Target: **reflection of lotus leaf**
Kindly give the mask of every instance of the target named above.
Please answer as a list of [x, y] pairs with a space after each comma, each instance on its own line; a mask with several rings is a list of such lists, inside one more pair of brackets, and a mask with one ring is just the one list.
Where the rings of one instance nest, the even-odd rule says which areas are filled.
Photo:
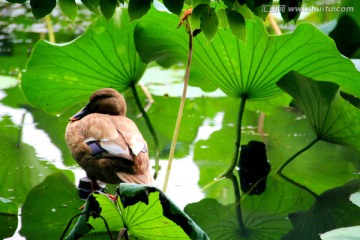
[[283, 238], [291, 240], [293, 239], [304, 240], [319, 239], [319, 234], [323, 233], [332, 229], [357, 225], [360, 225], [360, 208], [349, 201], [350, 195], [360, 189], [360, 180], [353, 180], [343, 186], [326, 191], [317, 197], [316, 201], [309, 210], [290, 214], [289, 216], [294, 228]]

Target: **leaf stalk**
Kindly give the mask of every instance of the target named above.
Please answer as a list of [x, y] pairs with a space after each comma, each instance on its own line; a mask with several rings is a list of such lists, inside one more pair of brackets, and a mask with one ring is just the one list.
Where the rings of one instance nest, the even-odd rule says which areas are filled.
[[247, 95], [243, 95], [241, 98], [241, 99], [238, 116], [236, 131], [236, 136], [235, 149], [234, 156], [230, 165], [221, 175], [216, 178], [218, 180], [223, 179], [221, 178], [229, 177], [233, 172], [233, 171], [238, 164], [240, 156], [240, 152], [241, 134], [242, 120], [243, 118], [245, 107], [246, 102], [248, 97]]
[[157, 135], [147, 114], [141, 103], [136, 87], [135, 83], [132, 83], [130, 86], [131, 89], [136, 103], [138, 107], [138, 108], [142, 115], [153, 139], [155, 147], [155, 164], [154, 168], [155, 170], [154, 179], [156, 179], [158, 175], [158, 173], [160, 169], [159, 156], [160, 156], [159, 149], [159, 143]]
[[297, 152], [291, 157], [283, 164], [282, 164], [276, 172], [277, 173], [281, 175], [282, 175], [281, 173], [283, 169], [297, 157], [310, 148], [317, 142], [319, 141], [319, 138], [317, 138], [311, 142], [306, 146]]
[[177, 141], [181, 123], [183, 112], [184, 107], [186, 99], [186, 96], [188, 84], [190, 73], [190, 69], [192, 60], [193, 50], [193, 35], [188, 22], [187, 22], [186, 26], [187, 32], [189, 36], [189, 48], [187, 61], [186, 72], [185, 71], [183, 90], [182, 96], [178, 112], [178, 114], [175, 127], [171, 146], [169, 156], [164, 182], [162, 192], [166, 192], [170, 175], [170, 173], [174, 156]]

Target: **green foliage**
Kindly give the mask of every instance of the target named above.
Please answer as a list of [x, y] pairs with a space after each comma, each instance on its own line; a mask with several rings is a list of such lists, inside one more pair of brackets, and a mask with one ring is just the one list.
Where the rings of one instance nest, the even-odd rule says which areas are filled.
[[18, 205], [12, 201], [8, 199], [0, 197], [0, 222], [1, 226], [0, 231], [0, 237], [3, 239], [11, 237], [14, 233], [17, 227], [18, 223], [18, 215], [17, 217], [18, 209]]
[[8, 2], [13, 3], [23, 3], [27, 1], [28, 0], [7, 0]]
[[[17, 126], [12, 122], [10, 117], [6, 116], [0, 120], [0, 130], [2, 134], [0, 142], [0, 152], [3, 157], [2, 163], [5, 167], [0, 169], [0, 174], [3, 178], [2, 183], [2, 187], [0, 190], [0, 196], [6, 198], [11, 196], [15, 203], [22, 203], [22, 202], [31, 188], [39, 183], [54, 170], [48, 167], [47, 167], [45, 162], [41, 162], [36, 155], [33, 147], [21, 142], [22, 126]], [[18, 176], [15, 178], [10, 176]]]
[[[292, 70], [296, 71], [318, 80], [324, 80], [337, 82], [343, 91], [360, 97], [360, 89], [357, 84], [360, 74], [349, 59], [344, 58], [337, 50], [332, 40], [310, 24], [300, 24], [293, 33], [277, 36], [269, 36], [261, 20], [257, 19], [246, 19], [246, 31], [247, 35], [246, 42], [234, 38], [231, 32], [226, 30], [220, 30], [209, 45], [205, 37], [200, 35], [194, 38], [193, 70], [201, 72], [199, 80], [193, 74], [190, 84], [209, 88], [209, 80], [229, 96], [234, 97], [248, 96], [249, 100], [262, 100], [277, 96], [282, 92], [275, 84], [283, 75]], [[164, 66], [186, 61], [186, 48], [187, 42], [184, 35], [175, 34], [175, 30], [171, 26], [176, 20], [164, 13], [155, 14], [149, 13], [149, 17], [144, 18], [135, 28], [135, 43], [142, 60], [146, 62], [155, 61]]]
[[214, 9], [210, 7], [206, 7], [201, 15], [200, 22], [201, 20], [200, 27], [200, 28], [208, 40], [209, 41], [211, 41], [215, 35], [218, 27], [218, 21], [217, 16]]
[[290, 22], [291, 20], [295, 20], [293, 21], [296, 22], [300, 15], [301, 11], [300, 9], [302, 5], [302, 0], [280, 0], [279, 3], [280, 5], [285, 6], [285, 7], [284, 11], [281, 11], [281, 15], [285, 22], [286, 23]]
[[[185, 212], [189, 214], [209, 236], [212, 239], [267, 239], [270, 237], [272, 239], [319, 239], [319, 233], [338, 227], [345, 227], [359, 224], [358, 216], [360, 209], [349, 201], [350, 194], [356, 192], [360, 187], [359, 180], [349, 182], [343, 186], [332, 189], [324, 192], [313, 202], [312, 197], [293, 185], [282, 181], [273, 176], [269, 178], [268, 190], [262, 195], [258, 196], [245, 196], [240, 203], [241, 207], [240, 213], [236, 214], [236, 210], [238, 206], [234, 204], [224, 205], [213, 199], [206, 198], [197, 203], [191, 203], [185, 207]], [[293, 225], [291, 227], [286, 219], [288, 214]], [[310, 205], [312, 205], [309, 210], [304, 211], [304, 207]], [[244, 226], [245, 232], [240, 230]], [[294, 199], [287, 196], [296, 196]], [[245, 224], [241, 227], [239, 224]]]
[[148, 12], [151, 6], [152, 2], [152, 0], [130, 0], [128, 7], [129, 16], [131, 21], [136, 20], [140, 18]]
[[78, 10], [77, 4], [76, 4], [75, 0], [59, 0], [58, 3], [62, 11], [70, 20], [74, 21], [77, 16]]
[[[196, 21], [200, 21], [201, 29], [210, 42], [217, 31], [219, 24], [227, 21], [232, 22], [230, 26], [235, 36], [241, 39], [245, 39], [244, 30], [244, 20], [231, 11], [235, 11], [241, 15], [249, 10], [264, 20], [268, 14], [273, 1], [271, 0], [251, 0], [247, 1], [243, 0], [227, 0], [219, 1], [201, 0], [187, 1], [185, 5], [185, 0], [164, 0], [162, 2], [169, 11], [179, 16], [185, 7], [189, 10], [188, 5], [195, 10], [200, 5], [205, 5], [206, 7], [201, 16]], [[113, 16], [118, 3], [125, 5], [125, 0], [96, 0], [92, 1], [86, 0], [81, 0], [84, 5], [91, 11], [97, 14], [102, 13], [108, 21]], [[147, 13], [151, 7], [153, 0], [129, 0], [128, 3], [129, 16], [131, 21], [139, 19]], [[56, 5], [56, 0], [43, 1], [35, 0], [30, 0], [33, 15], [38, 19], [43, 17], [52, 12]], [[302, 0], [282, 0], [279, 2], [287, 8], [281, 14], [286, 23], [292, 20], [296, 21], [299, 16], [300, 12], [289, 11], [288, 7], [301, 6]], [[58, 3], [64, 13], [70, 20], [74, 21], [77, 14], [77, 7], [74, 0], [59, 0]], [[226, 11], [231, 14], [223, 15], [224, 19], [218, 20], [218, 14]], [[13, 3], [17, 2], [24, 3], [24, 0], [7, 0], [8, 2]]]
[[[238, 0], [238, 2], [246, 2], [247, 5], [252, 12], [256, 15], [264, 20], [265, 20], [267, 16], [269, 13], [269, 9], [273, 2], [273, 0]], [[283, 14], [282, 16], [285, 21]]]
[[163, 0], [163, 3], [165, 6], [169, 11], [178, 15], [180, 15], [181, 12], [184, 4], [184, 0], [176, 0], [178, 1], [170, 0]]
[[336, 28], [328, 35], [333, 38], [339, 51], [347, 57], [351, 58], [355, 58], [360, 56], [357, 52], [360, 48], [360, 28], [357, 24], [355, 20], [348, 15], [343, 15], [338, 19]]
[[119, 197], [115, 204], [105, 195], [94, 194], [90, 195], [87, 201], [82, 215], [79, 219], [76, 225], [67, 238], [68, 239], [74, 239], [85, 234], [99, 236], [103, 232], [107, 232], [102, 218], [104, 218], [108, 225], [111, 232], [119, 233], [123, 228], [132, 236], [141, 239], [167, 239], [171, 238], [184, 239], [208, 239], [205, 233], [183, 212], [169, 199], [159, 190], [153, 187], [142, 185], [121, 183], [118, 191]]
[[[192, 1], [194, 7], [190, 27], [203, 30], [194, 40], [195, 52], [191, 83], [210, 91], [218, 87], [228, 95], [236, 98], [210, 99], [206, 98], [191, 100], [184, 111], [188, 119], [184, 123], [178, 155], [182, 157], [190, 153], [199, 167], [200, 175], [199, 183], [207, 197], [213, 197], [218, 200], [206, 199], [186, 207], [186, 211], [213, 239], [259, 239], [268, 238], [279, 239], [285, 235], [289, 239], [318, 239], [319, 233], [335, 228], [358, 224], [359, 209], [348, 201], [349, 194], [359, 189], [359, 181], [354, 181], [340, 188], [331, 189], [353, 178], [358, 169], [359, 152], [346, 146], [359, 148], [358, 109], [341, 98], [340, 91], [344, 91], [353, 99], [360, 94], [358, 83], [359, 73], [350, 61], [339, 54], [333, 42], [325, 35], [309, 24], [300, 24], [294, 32], [280, 36], [269, 36], [261, 19], [248, 12], [249, 7], [256, 15], [269, 1], [226, 1], [212, 2], [204, 0]], [[165, 66], [186, 62], [188, 39], [184, 30], [176, 28], [180, 18], [168, 13], [161, 13], [151, 8], [152, 1], [137, 3], [139, 8], [133, 8], [131, 20], [139, 19], [128, 26], [128, 15], [123, 10], [112, 17], [118, 1], [84, 1], [90, 9], [98, 14], [100, 9], [105, 16], [92, 25], [84, 35], [70, 43], [54, 45], [44, 42], [38, 44], [29, 62], [22, 85], [26, 96], [34, 105], [55, 113], [64, 112], [68, 107], [84, 101], [92, 90], [103, 87], [113, 87], [122, 90], [137, 82], [143, 74], [145, 67], [134, 49], [133, 36], [142, 59], [147, 62], [156, 61]], [[278, 96], [284, 90], [295, 98], [294, 102], [306, 115], [292, 108], [278, 110], [266, 117], [266, 135], [261, 135], [256, 132], [258, 113], [245, 111], [248, 116], [241, 130], [242, 141], [266, 138], [269, 159], [274, 170], [300, 147], [313, 138], [324, 140], [298, 158], [285, 172], [299, 185], [280, 179], [274, 174], [268, 177], [267, 191], [259, 196], [242, 195], [240, 206], [230, 195], [237, 190], [226, 180], [214, 183], [210, 182], [224, 167], [231, 156], [236, 118], [233, 107], [239, 104], [237, 97], [249, 96], [252, 100], [262, 100]], [[201, 231], [190, 220], [190, 225], [181, 225], [190, 219], [175, 206], [162, 203], [169, 200], [154, 188], [121, 185], [120, 194], [123, 198], [114, 205], [106, 196], [97, 196], [88, 202], [86, 210], [92, 210], [106, 218], [113, 233], [117, 234], [124, 225], [134, 237], [153, 239], [158, 232], [154, 222], [145, 211], [158, 216], [161, 229], [166, 226], [184, 239], [205, 237], [205, 233]], [[69, 219], [68, 215], [60, 216], [55, 202], [64, 202], [51, 186], [67, 180], [60, 176], [51, 176], [32, 190], [27, 196], [23, 211], [22, 236], [38, 238], [42, 227], [50, 230], [45, 232], [48, 239], [61, 230], [51, 223], [52, 218]], [[21, 153], [28, 147], [30, 155], [35, 155], [35, 150], [20, 142], [21, 150], [11, 145], [20, 134], [11, 119], [4, 115], [0, 123], [1, 132], [5, 134], [2, 152], [7, 166], [17, 169], [14, 175], [23, 175], [29, 179], [34, 179], [29, 172], [19, 174], [18, 166], [12, 166], [15, 161], [29, 165], [42, 172], [42, 163], [38, 159]], [[175, 98], [155, 97], [156, 104], [148, 112], [157, 117], [156, 125], [162, 138], [162, 146], [166, 155], [175, 115], [174, 109], [178, 102]], [[30, 109], [40, 128], [46, 130], [57, 145], [61, 145], [62, 129], [66, 124], [66, 118], [48, 118], [39, 110]], [[106, 237], [103, 220], [84, 214], [70, 235], [85, 234], [89, 237]], [[357, 56], [357, 44], [346, 45], [352, 41], [342, 41], [339, 30], [344, 26], [356, 29], [357, 20], [351, 15], [342, 15], [333, 36], [338, 48], [349, 56]], [[8, 106], [15, 107], [24, 106], [24, 101], [17, 89], [4, 91], [8, 96], [1, 102]], [[21, 203], [19, 196], [24, 197], [32, 186], [26, 186], [23, 195], [6, 192], [6, 187], [15, 185], [19, 178], [7, 177], [1, 197], [14, 198], [16, 203]], [[69, 182], [60, 191], [68, 199], [76, 199], [75, 190]], [[183, 4], [178, 2], [164, 1], [165, 6], [174, 13], [180, 14]], [[204, 138], [199, 138], [200, 126], [210, 128], [218, 124], [219, 128]], [[0, 218], [1, 222], [9, 220], [10, 227], [17, 227], [17, 219], [12, 215], [12, 219]], [[53, 194], [41, 210], [37, 199], [45, 199], [49, 193]], [[56, 213], [49, 213], [49, 219], [37, 217], [54, 209]], [[317, 196], [313, 205], [313, 197], [304, 188], [312, 190]], [[288, 14], [284, 17], [290, 21], [299, 17]], [[20, 154], [15, 160], [6, 150]], [[237, 211], [241, 211], [244, 220], [239, 222]], [[46, 165], [45, 176], [54, 171]], [[217, 124], [215, 117], [222, 114], [223, 118]], [[348, 38], [356, 40], [357, 35], [355, 31]], [[64, 221], [54, 222], [64, 229]], [[161, 84], [167, 78], [156, 76]], [[195, 228], [195, 233], [183, 230]], [[4, 236], [9, 237], [12, 232], [7, 231]], [[65, 188], [71, 189], [71, 194], [66, 193]], [[130, 108], [131, 115], [138, 112]], [[33, 237], [32, 229], [38, 230]], [[135, 120], [141, 126], [142, 120]], [[287, 73], [294, 70], [300, 73]], [[285, 105], [281, 98], [280, 105]]]
[[44, 17], [50, 13], [52, 12], [56, 5], [56, 0], [49, 0], [45, 1], [41, 0], [30, 0], [30, 4], [32, 11], [32, 12], [36, 19], [39, 19]]
[[116, 7], [117, 1], [115, 0], [100, 0], [99, 3], [100, 9], [106, 19], [109, 20], [114, 14]]
[[245, 41], [246, 41], [246, 26], [244, 17], [236, 11], [232, 10], [227, 10], [226, 13], [229, 25], [232, 32], [237, 38], [242, 40]]
[[[226, 240], [239, 239], [279, 239], [291, 229], [290, 223], [286, 220], [287, 216], [290, 212], [299, 211], [303, 210], [305, 206], [312, 203], [312, 197], [308, 194], [295, 186], [274, 176], [269, 176], [267, 189], [264, 194], [256, 196], [251, 196], [243, 195], [242, 199], [240, 203], [241, 208], [240, 212], [237, 212], [238, 207], [237, 203], [227, 204], [222, 204], [214, 199], [206, 198], [196, 203], [188, 204], [185, 208], [185, 212], [190, 215], [208, 235], [212, 239], [222, 239]], [[296, 196], [294, 199], [287, 196]], [[302, 201], [297, 200], [302, 198]]]
[[17, 215], [18, 209], [18, 208], [17, 204], [12, 201], [11, 200], [0, 197], [0, 214]]
[[[360, 208], [349, 201], [350, 195], [360, 189], [360, 180], [354, 180], [343, 186], [326, 191], [320, 195], [310, 209], [306, 211], [294, 213], [289, 215], [291, 221], [293, 225], [293, 229], [282, 239], [314, 240], [319, 239], [319, 234], [320, 234], [335, 228], [346, 227], [357, 225], [360, 225], [360, 219], [354, 216], [359, 216], [360, 212]], [[337, 216], [343, 216], [340, 218]]]
[[304, 76], [295, 72], [291, 72], [283, 77], [278, 83], [279, 87], [291, 95], [295, 101], [295, 105], [301, 109], [306, 115], [318, 139], [341, 145], [351, 146], [360, 149], [360, 143], [359, 139], [360, 133], [360, 120], [357, 116], [360, 114], [360, 110], [341, 97], [340, 94], [339, 85], [331, 82], [318, 82]]
[[51, 239], [60, 237], [67, 224], [68, 219], [75, 214], [79, 212], [79, 208], [83, 203], [83, 201], [79, 199], [77, 190], [71, 181], [61, 172], [57, 172], [47, 177], [43, 182], [42, 182], [33, 188], [29, 193], [22, 208], [22, 226], [20, 232], [25, 237], [30, 240], [35, 239]]
[[92, 12], [99, 15], [100, 14], [99, 9], [100, 0], [81, 0], [82, 3]]
[[[125, 11], [118, 11], [116, 16], [108, 22], [103, 18], [100, 18], [92, 24], [84, 34], [74, 41], [68, 44], [53, 44], [43, 41], [38, 42], [27, 65], [27, 71], [23, 74], [22, 87], [26, 97], [29, 102], [35, 106], [43, 108], [46, 112], [59, 113], [78, 103], [85, 101], [92, 92], [99, 88], [112, 87], [120, 91], [124, 91], [131, 85], [139, 81], [145, 70], [146, 66], [139, 58], [135, 50], [133, 36], [134, 24], [128, 24], [128, 17]], [[47, 59], [45, 63], [42, 59]]]

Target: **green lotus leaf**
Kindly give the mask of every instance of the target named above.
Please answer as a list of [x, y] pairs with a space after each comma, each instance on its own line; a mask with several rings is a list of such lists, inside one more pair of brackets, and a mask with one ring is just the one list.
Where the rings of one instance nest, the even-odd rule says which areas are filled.
[[52, 11], [56, 6], [56, 0], [43, 1], [41, 0], [30, 0], [30, 4], [32, 12], [36, 19], [39, 19], [44, 17], [52, 12]]
[[106, 230], [104, 223], [100, 216], [104, 218], [109, 226], [109, 230], [117, 234], [125, 227], [129, 235], [139, 239], [167, 239], [171, 238], [182, 239], [209, 239], [203, 231], [183, 212], [173, 203], [157, 188], [143, 185], [121, 183], [118, 191], [119, 197], [115, 205], [106, 195], [94, 194], [90, 196], [85, 207], [84, 211], [91, 211], [91, 214], [83, 215], [79, 220], [73, 231], [69, 234], [68, 239], [74, 239], [77, 234], [83, 234], [89, 231], [89, 235], [105, 234]]
[[78, 12], [78, 8], [76, 3], [75, 0], [59, 0], [58, 3], [60, 7], [63, 12], [70, 20], [74, 21], [77, 16]]
[[290, 214], [289, 217], [294, 227], [283, 239], [292, 239], [305, 240], [319, 239], [319, 234], [326, 232], [333, 229], [352, 226], [360, 224], [360, 217], [356, 217], [360, 215], [360, 208], [349, 201], [349, 196], [360, 188], [360, 180], [353, 180], [343, 186], [326, 191], [319, 196], [317, 198], [315, 202], [309, 210]]
[[80, 212], [79, 207], [82, 207], [83, 201], [78, 197], [78, 192], [73, 183], [65, 176], [64, 172], [59, 172], [59, 171], [47, 177], [44, 181], [33, 188], [29, 193], [22, 208], [22, 221], [20, 233], [28, 239], [30, 240], [35, 239], [59, 239], [71, 217]]
[[172, 1], [174, 0], [163, 0], [163, 2], [166, 8], [173, 13], [178, 14], [176, 15], [180, 15], [182, 9], [184, 4], [184, 0]]
[[60, 44], [54, 44], [44, 41], [38, 42], [28, 62], [26, 71], [23, 76], [22, 83], [22, 89], [28, 101], [35, 106], [52, 113], [60, 113], [77, 103], [85, 101], [92, 92], [100, 88], [111, 87], [119, 91], [123, 91], [133, 84], [140, 80], [146, 66], [140, 59], [135, 50], [133, 39], [133, 33], [134, 25], [128, 23], [128, 14], [123, 10], [116, 12], [113, 18], [107, 22], [103, 17], [91, 24], [85, 33], [70, 43]]
[[101, 0], [81, 0], [82, 3], [92, 12], [98, 15], [100, 14], [99, 9], [99, 1]]
[[[344, 57], [338, 52], [334, 43], [331, 39], [311, 24], [302, 23], [291, 33], [278, 36], [269, 36], [261, 19], [255, 17], [255, 19], [246, 19], [246, 42], [236, 39], [229, 29], [219, 29], [209, 45], [204, 35], [199, 33], [194, 39], [193, 68], [202, 72], [197, 76], [191, 75], [190, 83], [203, 87], [213, 83], [228, 95], [234, 97], [240, 97], [245, 96], [253, 100], [261, 100], [276, 96], [282, 92], [276, 85], [277, 81], [289, 71], [293, 70], [317, 80], [325, 80], [338, 83], [343, 91], [353, 95], [360, 96], [359, 73], [350, 60]], [[178, 19], [174, 16], [164, 13], [150, 11], [136, 27], [135, 32], [135, 38], [136, 48], [144, 62], [156, 61], [163, 66], [186, 62], [188, 49], [188, 38], [184, 30], [176, 29]]]
[[100, 0], [99, 3], [100, 9], [106, 19], [108, 20], [114, 15], [117, 3], [117, 1], [115, 0]]
[[340, 95], [340, 88], [338, 84], [330, 82], [325, 82], [315, 81], [300, 74], [295, 72], [291, 72], [286, 75], [277, 83], [279, 87], [285, 91], [294, 98], [296, 107], [297, 105], [306, 115], [317, 137], [317, 139], [337, 144], [355, 147], [355, 148], [360, 149], [360, 110], [345, 100]]
[[[286, 216], [292, 211], [299, 211], [310, 206], [313, 201], [313, 197], [301, 189], [288, 182], [278, 178], [274, 175], [268, 177], [267, 191], [260, 195], [246, 196], [244, 193], [241, 197], [240, 208], [235, 204], [222, 205], [218, 200], [206, 198], [196, 203], [189, 204], [185, 207], [185, 211], [208, 235], [212, 239], [232, 240], [235, 239], [243, 240], [248, 239], [279, 239], [291, 229], [291, 223]], [[231, 182], [226, 188], [233, 188]], [[302, 198], [302, 201], [297, 200]]]

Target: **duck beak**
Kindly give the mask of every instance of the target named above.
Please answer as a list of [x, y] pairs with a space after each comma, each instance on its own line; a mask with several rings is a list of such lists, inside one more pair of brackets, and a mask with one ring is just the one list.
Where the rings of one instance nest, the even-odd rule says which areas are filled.
[[74, 121], [78, 120], [82, 118], [90, 113], [88, 110], [87, 105], [85, 107], [81, 109], [81, 110], [71, 117], [70, 116], [69, 121]]

